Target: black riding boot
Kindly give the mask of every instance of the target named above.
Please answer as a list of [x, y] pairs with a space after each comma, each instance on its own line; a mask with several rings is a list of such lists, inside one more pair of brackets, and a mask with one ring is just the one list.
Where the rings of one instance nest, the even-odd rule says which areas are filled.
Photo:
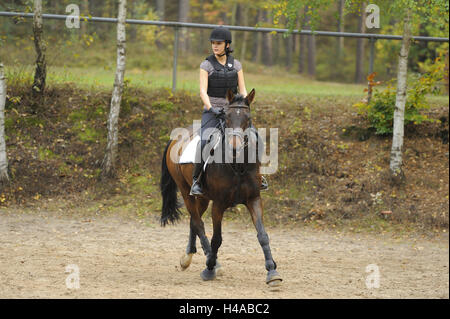
[[194, 163], [193, 178], [193, 183], [191, 187], [190, 194], [191, 195], [203, 195], [203, 192], [201, 184], [201, 177], [203, 162], [199, 162], [201, 163]]

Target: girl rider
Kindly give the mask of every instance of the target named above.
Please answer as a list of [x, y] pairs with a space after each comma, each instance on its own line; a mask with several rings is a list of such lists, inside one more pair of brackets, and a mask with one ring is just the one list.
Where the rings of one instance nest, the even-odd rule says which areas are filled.
[[[245, 85], [244, 76], [241, 63], [230, 55], [233, 51], [230, 47], [232, 40], [231, 32], [222, 26], [212, 31], [210, 38], [213, 54], [206, 58], [200, 65], [200, 96], [204, 104], [201, 123], [201, 148], [200, 154], [209, 137], [202, 137], [203, 130], [216, 127], [219, 122], [218, 118], [223, 112], [223, 107], [228, 104], [226, 97], [228, 89], [232, 90], [235, 95], [239, 91], [240, 95], [247, 96], [247, 91]], [[193, 183], [191, 188], [190, 195], [203, 195], [202, 185], [200, 181], [202, 169], [204, 162], [201, 155], [201, 159], [200, 163], [196, 162], [193, 173]], [[268, 189], [267, 183], [263, 176], [262, 181], [261, 189]]]

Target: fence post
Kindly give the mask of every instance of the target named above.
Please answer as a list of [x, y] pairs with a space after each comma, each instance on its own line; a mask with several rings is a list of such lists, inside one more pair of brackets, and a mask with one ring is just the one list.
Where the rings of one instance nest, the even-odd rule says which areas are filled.
[[376, 39], [374, 37], [370, 37], [369, 39], [370, 47], [370, 53], [369, 70], [369, 74], [372, 74], [374, 71], [374, 56], [375, 52], [374, 51], [375, 43]]
[[178, 52], [179, 32], [179, 28], [175, 26], [174, 53], [173, 68], [172, 87], [172, 91], [173, 93], [176, 91], [177, 77], [177, 68]]

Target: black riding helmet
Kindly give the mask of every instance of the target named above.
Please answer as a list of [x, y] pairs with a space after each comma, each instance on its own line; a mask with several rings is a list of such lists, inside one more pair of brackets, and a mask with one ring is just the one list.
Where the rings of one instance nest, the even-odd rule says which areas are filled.
[[[226, 44], [230, 43], [231, 45], [232, 41], [232, 35], [230, 31], [226, 28], [224, 27], [219, 27], [214, 29], [211, 33], [210, 37], [210, 41], [225, 41]], [[226, 52], [220, 56], [226, 55], [228, 56], [229, 54], [233, 52], [233, 51], [230, 47], [226, 47], [225, 51]]]
[[210, 41], [224, 41], [227, 43], [232, 43], [232, 37], [231, 33], [227, 28], [223, 27], [219, 27], [215, 29], [214, 29], [211, 34], [210, 37]]

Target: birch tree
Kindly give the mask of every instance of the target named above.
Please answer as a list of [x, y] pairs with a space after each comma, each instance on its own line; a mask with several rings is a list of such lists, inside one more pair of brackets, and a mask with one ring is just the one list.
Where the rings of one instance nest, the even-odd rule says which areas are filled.
[[404, 117], [407, 94], [406, 95], [407, 87], [407, 68], [411, 37], [411, 27], [410, 23], [411, 15], [411, 9], [407, 7], [404, 19], [403, 36], [401, 49], [399, 55], [397, 78], [397, 87], [393, 126], [393, 136], [390, 160], [390, 169], [392, 177], [402, 177], [403, 173], [401, 168], [402, 164], [402, 151], [404, 132]]
[[37, 56], [36, 61], [36, 66], [33, 85], [32, 88], [34, 103], [33, 107], [35, 111], [40, 104], [41, 106], [42, 99], [44, 94], [46, 79], [46, 61], [45, 54], [46, 48], [42, 38], [43, 32], [42, 4], [42, 0], [34, 0], [34, 7], [33, 30], [35, 48]]
[[102, 163], [102, 170], [101, 177], [112, 177], [115, 175], [115, 171], [118, 149], [118, 125], [120, 109], [124, 83], [124, 78], [126, 62], [126, 30], [125, 23], [127, 7], [127, 0], [119, 0], [117, 35], [117, 65], [113, 91], [111, 100], [110, 111], [107, 123], [108, 133], [106, 153]]
[[7, 89], [6, 84], [6, 80], [4, 74], [3, 64], [0, 62], [0, 185], [5, 182], [9, 181], [8, 170], [8, 163], [6, 151], [5, 134], [4, 126], [5, 122], [5, 118], [4, 114], [6, 98]]

